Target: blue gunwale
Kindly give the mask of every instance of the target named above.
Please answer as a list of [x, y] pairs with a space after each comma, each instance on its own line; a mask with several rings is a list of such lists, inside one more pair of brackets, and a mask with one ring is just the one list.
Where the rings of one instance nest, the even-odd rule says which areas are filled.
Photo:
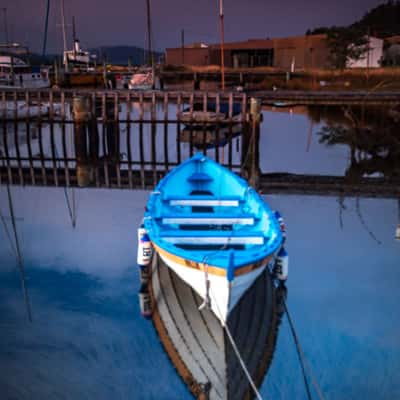
[[[230, 237], [257, 237], [261, 235], [264, 239], [263, 244], [244, 245], [243, 249], [234, 249], [234, 270], [255, 263], [277, 252], [281, 246], [283, 240], [279, 225], [272, 211], [255, 190], [249, 186], [246, 181], [214, 161], [200, 153], [187, 160], [167, 174], [158, 184], [151, 194], [147, 204], [145, 215], [144, 224], [151, 241], [160, 248], [180, 258], [199, 263], [207, 262], [208, 265], [227, 270], [230, 262], [231, 246], [216, 250], [201, 250], [185, 249], [164, 240], [164, 236], [201, 238], [210, 237], [226, 237], [228, 242]], [[230, 230], [221, 229], [197, 230], [182, 229], [179, 224], [162, 224], [163, 218], [175, 218], [183, 219], [188, 218], [254, 218], [254, 226], [244, 225], [232, 225]], [[179, 199], [214, 200], [237, 200], [238, 206], [215, 207], [215, 212], [194, 212], [191, 206], [183, 205], [176, 206], [170, 205], [170, 201]], [[219, 195], [201, 194], [190, 194], [194, 190], [205, 190], [214, 193], [218, 191]], [[203, 178], [197, 181], [189, 179], [196, 175]], [[204, 179], [207, 174], [213, 179]]]

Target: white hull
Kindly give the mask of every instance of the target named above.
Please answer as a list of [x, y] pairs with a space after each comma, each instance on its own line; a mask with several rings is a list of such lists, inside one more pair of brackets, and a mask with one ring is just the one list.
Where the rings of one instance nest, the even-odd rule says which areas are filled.
[[[263, 271], [264, 271], [266, 264], [248, 273], [236, 277], [230, 284], [225, 276], [220, 276], [208, 273], [208, 278], [210, 283], [209, 292], [210, 307], [213, 312], [220, 321], [222, 325], [225, 325], [229, 315], [242, 296]], [[205, 273], [195, 269], [183, 266], [168, 258], [169, 257], [160, 253], [162, 260], [183, 280], [189, 285], [205, 300], [207, 296]]]
[[142, 73], [136, 73], [132, 75], [131, 79], [128, 84], [128, 88], [131, 90], [143, 90], [141, 91], [150, 90], [153, 88], [154, 81], [153, 80], [153, 74], [150, 72], [146, 72]]

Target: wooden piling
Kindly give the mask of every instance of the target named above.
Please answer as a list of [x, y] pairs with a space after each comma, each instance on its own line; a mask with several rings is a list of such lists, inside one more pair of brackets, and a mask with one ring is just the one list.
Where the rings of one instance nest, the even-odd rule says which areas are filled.
[[259, 184], [259, 180], [261, 172], [259, 164], [259, 145], [260, 133], [261, 111], [261, 100], [253, 97], [250, 100], [250, 110], [248, 116], [248, 121], [244, 124], [244, 128], [242, 136], [242, 144], [241, 171], [242, 175], [254, 188], [258, 188]]
[[87, 127], [91, 116], [89, 99], [84, 96], [77, 96], [73, 98], [74, 137], [74, 142], [76, 158], [76, 162], [77, 182], [80, 187], [88, 186], [90, 183], [90, 164], [88, 154]]

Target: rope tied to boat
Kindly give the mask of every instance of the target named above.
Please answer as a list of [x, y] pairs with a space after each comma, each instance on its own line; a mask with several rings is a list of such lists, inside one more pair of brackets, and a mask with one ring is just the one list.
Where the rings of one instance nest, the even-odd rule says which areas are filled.
[[198, 310], [203, 310], [206, 306], [209, 310], [211, 306], [211, 301], [209, 293], [210, 293], [210, 281], [208, 275], [208, 260], [210, 257], [227, 248], [229, 244], [229, 238], [227, 242], [220, 248], [214, 252], [207, 254], [203, 257], [202, 263], [204, 267], [204, 271], [205, 285], [206, 290], [205, 297], [203, 303], [199, 306]]
[[256, 386], [255, 383], [250, 374], [242, 357], [231, 333], [227, 323], [225, 323], [217, 302], [216, 302], [213, 290], [210, 287], [210, 291], [214, 301], [215, 301], [217, 310], [223, 327], [232, 346], [240, 364], [245, 374], [247, 379], [255, 394], [258, 400], [263, 400], [261, 395]]
[[[208, 259], [213, 255], [227, 248], [229, 243], [229, 241], [221, 247], [221, 248], [214, 252], [204, 256], [203, 261], [205, 277], [206, 289], [206, 293], [204, 301], [198, 308], [200, 311], [206, 307], [210, 308], [211, 304], [210, 292], [216, 307], [216, 309], [219, 315], [219, 318], [224, 329], [241, 366], [245, 374], [247, 379], [255, 394], [258, 400], [262, 400], [261, 394], [259, 392], [249, 372], [236, 344], [230, 331], [227, 323], [226, 323], [215, 297], [214, 293], [210, 285], [210, 282], [208, 278]], [[230, 282], [227, 284], [231, 284]]]

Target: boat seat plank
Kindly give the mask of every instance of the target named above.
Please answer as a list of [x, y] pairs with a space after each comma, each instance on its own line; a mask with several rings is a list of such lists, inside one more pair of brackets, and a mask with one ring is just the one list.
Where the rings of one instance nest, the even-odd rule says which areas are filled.
[[264, 244], [264, 237], [218, 237], [191, 237], [163, 237], [164, 241], [169, 243], [176, 244], [219, 244], [223, 245], [234, 244], [247, 244], [260, 245]]
[[208, 174], [201, 172], [195, 172], [190, 176], [186, 179], [190, 182], [212, 182], [214, 179]]
[[206, 213], [200, 214], [193, 213], [186, 215], [170, 215], [166, 214], [161, 216], [161, 224], [170, 224], [193, 225], [219, 225], [226, 224], [249, 225], [254, 225], [257, 219], [253, 214], [239, 214], [233, 215]]
[[189, 196], [185, 198], [168, 199], [170, 206], [212, 206], [216, 207], [220, 206], [224, 207], [228, 206], [237, 207], [239, 206], [240, 199], [233, 199], [235, 198], [230, 199], [207, 197], [209, 198], [201, 198], [198, 196]]
[[175, 244], [249, 244], [255, 244], [260, 245], [264, 244], [265, 238], [262, 232], [256, 231], [219, 231], [215, 230], [207, 231], [186, 231], [172, 230], [170, 231], [164, 231], [160, 232], [160, 236], [164, 241]]

